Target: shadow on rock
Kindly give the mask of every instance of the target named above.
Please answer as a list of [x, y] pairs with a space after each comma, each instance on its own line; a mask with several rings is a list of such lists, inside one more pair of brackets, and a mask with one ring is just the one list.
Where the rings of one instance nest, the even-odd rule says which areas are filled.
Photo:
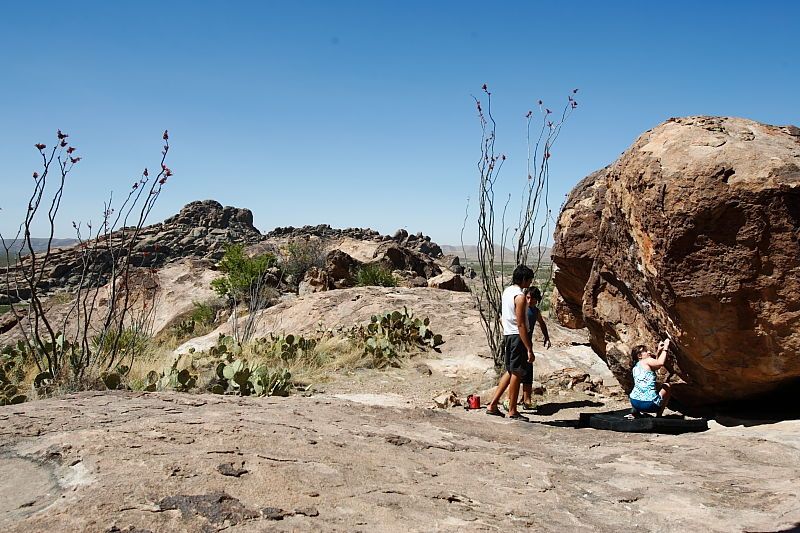
[[715, 406], [712, 417], [720, 424], [728, 427], [735, 426], [743, 426], [748, 427], [766, 424], [771, 424], [783, 421], [800, 419], [800, 402], [796, 401], [800, 393], [800, 380], [797, 380], [774, 392], [739, 401]]
[[538, 405], [536, 409], [536, 414], [543, 416], [550, 416], [564, 409], [580, 408], [585, 407], [599, 407], [604, 405], [604, 403], [595, 401], [585, 400], [581, 400], [579, 401], [573, 401], [561, 403], [547, 403]]
[[800, 523], [796, 523], [796, 524], [785, 529], [770, 532], [762, 531], [750, 530], [746, 530], [745, 533], [800, 533]]

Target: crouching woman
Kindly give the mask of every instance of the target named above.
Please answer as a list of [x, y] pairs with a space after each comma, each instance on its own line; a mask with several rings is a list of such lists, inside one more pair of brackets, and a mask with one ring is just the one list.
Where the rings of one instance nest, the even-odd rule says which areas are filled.
[[657, 349], [658, 353], [657, 357], [643, 345], [634, 346], [631, 354], [634, 364], [632, 372], [633, 376], [634, 386], [630, 396], [630, 400], [633, 410], [628, 417], [633, 418], [639, 416], [643, 413], [657, 413], [657, 416], [661, 416], [670, 398], [670, 388], [667, 382], [663, 384], [661, 390], [657, 392], [655, 371], [664, 366], [668, 353], [670, 340], [666, 339], [659, 344]]

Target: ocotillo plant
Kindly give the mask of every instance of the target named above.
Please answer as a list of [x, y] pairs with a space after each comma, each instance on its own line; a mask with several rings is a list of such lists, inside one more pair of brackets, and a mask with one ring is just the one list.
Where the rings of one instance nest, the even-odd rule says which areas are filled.
[[[479, 177], [478, 200], [478, 236], [477, 245], [478, 273], [481, 284], [480, 290], [473, 292], [488, 344], [498, 366], [502, 364], [501, 292], [505, 282], [504, 267], [510, 263], [511, 258], [506, 258], [504, 253], [510, 230], [515, 264], [526, 264], [530, 261], [534, 272], [538, 272], [543, 262], [543, 252], [550, 229], [549, 179], [552, 150], [561, 133], [564, 123], [578, 105], [575, 99], [576, 89], [571, 92], [560, 116], [555, 116], [539, 99], [538, 106], [541, 122], [535, 140], [530, 133], [536, 113], [529, 110], [525, 116], [527, 129], [527, 175], [524, 181], [517, 227], [506, 227], [506, 213], [512, 197], [506, 197], [499, 220], [494, 189], [507, 156], [495, 150], [497, 124], [492, 113], [491, 93], [484, 83], [482, 90], [485, 96], [485, 103], [474, 97], [481, 129], [481, 148], [477, 168]], [[534, 243], [537, 253], [532, 254]]]

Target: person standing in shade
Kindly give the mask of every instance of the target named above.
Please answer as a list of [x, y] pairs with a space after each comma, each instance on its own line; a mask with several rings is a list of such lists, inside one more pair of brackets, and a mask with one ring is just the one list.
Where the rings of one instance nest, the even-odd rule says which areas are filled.
[[501, 319], [504, 337], [503, 344], [506, 371], [501, 378], [494, 395], [487, 407], [487, 414], [497, 416], [504, 417], [503, 413], [499, 410], [498, 405], [507, 388], [509, 392], [509, 404], [508, 415], [510, 419], [528, 421], [528, 419], [520, 414], [517, 409], [517, 402], [521, 380], [525, 375], [525, 367], [527, 363], [533, 363], [535, 358], [528, 333], [527, 318], [527, 305], [523, 290], [529, 287], [534, 278], [534, 273], [530, 268], [524, 265], [518, 265], [512, 275], [512, 285], [504, 290], [501, 300]]

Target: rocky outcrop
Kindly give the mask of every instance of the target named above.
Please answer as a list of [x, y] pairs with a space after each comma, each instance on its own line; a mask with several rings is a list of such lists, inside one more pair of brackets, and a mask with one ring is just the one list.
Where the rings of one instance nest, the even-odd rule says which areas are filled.
[[441, 273], [441, 268], [427, 255], [401, 245], [390, 242], [379, 246], [375, 253], [375, 257], [374, 262], [391, 271], [400, 271], [408, 274], [408, 277], [414, 277], [419, 276], [429, 279]]
[[351, 287], [355, 285], [355, 278], [361, 263], [341, 250], [335, 249], [326, 254], [324, 266], [320, 267], [311, 267], [305, 274], [303, 279], [300, 283], [298, 293], [302, 295], [336, 289]]
[[247, 244], [257, 243], [264, 238], [253, 225], [253, 213], [248, 209], [224, 206], [213, 200], [190, 202], [176, 215], [159, 224], [147, 228], [140, 243], [136, 246], [136, 250], [143, 253], [149, 252], [155, 257], [154, 261], [162, 260], [166, 262], [179, 257], [190, 257], [219, 260], [224, 253], [224, 246], [232, 242]]
[[265, 235], [266, 238], [306, 238], [312, 236], [322, 238], [340, 238], [347, 237], [359, 240], [369, 240], [378, 241], [391, 240], [391, 237], [381, 235], [378, 231], [367, 228], [349, 228], [341, 229], [333, 228], [327, 224], [321, 224], [314, 226], [308, 225], [296, 228], [292, 226], [282, 227], [277, 227]]
[[327, 239], [343, 239], [347, 238], [362, 241], [385, 242], [393, 242], [401, 247], [409, 249], [432, 258], [438, 258], [442, 256], [442, 251], [439, 245], [432, 241], [430, 236], [426, 236], [421, 232], [410, 234], [404, 229], [397, 230], [392, 236], [382, 235], [377, 231], [369, 228], [352, 228], [338, 229], [326, 224], [312, 226], [305, 226], [297, 228], [291, 226], [285, 227], [278, 227], [266, 234], [264, 238], [271, 239], [279, 238], [286, 239], [317, 237]]
[[[131, 265], [137, 267], [159, 268], [178, 259], [203, 259], [215, 262], [222, 258], [226, 244], [233, 243], [245, 245], [249, 254], [275, 253], [288, 243], [300, 240], [317, 243], [320, 249], [331, 251], [326, 264], [308, 272], [303, 288], [304, 293], [353, 286], [355, 272], [362, 263], [376, 263], [397, 272], [406, 281], [422, 277], [425, 285], [428, 278], [438, 275], [442, 271], [433, 261], [442, 255], [440, 247], [421, 232], [411, 235], [404, 230], [398, 230], [393, 237], [368, 228], [353, 228], [337, 229], [325, 224], [298, 228], [279, 227], [263, 236], [253, 225], [253, 215], [250, 210], [222, 205], [212, 200], [190, 202], [180, 212], [160, 223], [142, 228], [131, 250]], [[101, 286], [108, 282], [111, 273], [112, 255], [118, 258], [128, 254], [131, 227], [99, 239], [82, 245], [53, 250], [48, 263], [50, 267], [38, 286], [45, 294], [60, 289], [71, 291], [77, 289], [82, 282], [81, 270], [86, 259], [90, 269], [83, 278], [94, 286]], [[16, 275], [12, 273], [11, 291], [0, 287], [0, 305], [30, 299], [30, 292], [23, 282], [16, 284]]]
[[[131, 266], [157, 268], [182, 258], [217, 260], [224, 254], [225, 245], [232, 242], [250, 244], [260, 241], [263, 237], [253, 225], [253, 216], [250, 210], [223, 206], [214, 200], [190, 202], [176, 215], [167, 219], [163, 222], [142, 228], [131, 250]], [[48, 262], [51, 267], [39, 285], [40, 290], [46, 292], [57, 289], [74, 290], [81, 284], [84, 261], [88, 264], [88, 272], [84, 275], [85, 283], [93, 286], [106, 284], [110, 278], [113, 255], [119, 258], [127, 255], [131, 234], [131, 228], [112, 233], [107, 237], [101, 236], [99, 241], [90, 241], [84, 246], [73, 246], [53, 251]], [[30, 298], [30, 291], [20, 285], [20, 295], [15, 290], [7, 291], [4, 283], [0, 289], [7, 299], [15, 301]]]
[[622, 384], [630, 387], [630, 348], [641, 343], [654, 346], [662, 334], [674, 339], [675, 358], [669, 369], [678, 400], [698, 404], [743, 398], [795, 383], [800, 379], [800, 275], [800, 129], [793, 127], [775, 127], [737, 118], [691, 117], [670, 120], [643, 135], [611, 166], [587, 177], [572, 192], [559, 217], [552, 257], [559, 268], [554, 281], [569, 308], [586, 321], [592, 347], [607, 363]]
[[441, 247], [421, 232], [414, 234], [409, 234], [405, 229], [400, 229], [393, 235], [392, 239], [400, 245], [420, 253], [433, 258], [440, 258], [443, 254]]

